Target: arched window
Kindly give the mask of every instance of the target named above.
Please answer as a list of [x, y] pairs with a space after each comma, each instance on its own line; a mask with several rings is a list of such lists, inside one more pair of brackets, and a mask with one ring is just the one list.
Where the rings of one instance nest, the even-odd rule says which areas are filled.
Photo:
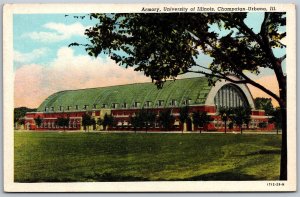
[[238, 107], [243, 106], [248, 107], [249, 105], [249, 104], [245, 95], [240, 88], [235, 85], [231, 84], [226, 84], [228, 85], [224, 85], [217, 93], [214, 99], [214, 102], [218, 110], [220, 107], [224, 107], [228, 108], [233, 107]]

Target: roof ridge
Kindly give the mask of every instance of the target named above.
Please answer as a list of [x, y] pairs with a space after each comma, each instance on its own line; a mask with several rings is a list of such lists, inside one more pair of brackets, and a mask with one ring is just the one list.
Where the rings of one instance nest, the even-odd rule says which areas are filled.
[[[76, 89], [62, 90], [55, 93], [54, 94], [60, 93], [68, 91], [75, 91], [86, 90], [93, 89], [108, 88], [112, 87], [125, 86], [131, 85], [144, 84], [155, 84], [152, 82], [138, 82], [136, 83], [122, 84], [118, 85], [114, 85], [106, 86], [98, 87], [84, 88]], [[173, 80], [175, 79], [170, 79], [166, 80], [166, 82], [169, 81], [183, 80], [201, 78], [207, 78], [204, 76], [200, 77], [193, 77], [185, 78], [177, 79]]]

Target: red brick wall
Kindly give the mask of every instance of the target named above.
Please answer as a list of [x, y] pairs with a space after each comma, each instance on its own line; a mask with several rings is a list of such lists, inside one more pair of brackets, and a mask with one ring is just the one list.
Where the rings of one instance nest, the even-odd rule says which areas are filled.
[[[44, 119], [44, 122], [54, 122], [56, 118], [61, 117], [68, 117], [71, 119], [71, 123], [74, 118], [80, 119], [85, 112], [71, 112], [51, 113], [27, 113], [26, 115], [25, 126], [28, 121], [31, 124], [30, 129], [49, 130], [49, 128], [37, 128], [35, 127], [34, 118], [40, 117], [40, 118]], [[140, 110], [138, 109], [112, 109], [111, 112], [115, 118], [116, 122], [122, 122], [124, 121], [129, 122], [130, 116]], [[213, 106], [190, 106], [189, 109], [190, 113], [198, 111], [205, 111], [211, 114], [216, 113], [216, 108]], [[219, 131], [224, 131], [224, 128], [220, 128], [216, 129], [213, 123], [209, 123], [202, 128], [201, 129], [207, 130], [214, 131], [218, 130]], [[107, 128], [110, 130], [132, 130], [134, 129], [127, 126], [119, 126], [112, 128]], [[178, 119], [180, 108], [173, 108], [172, 111], [177, 121], [180, 120]], [[252, 111], [252, 115], [257, 116], [264, 116], [264, 111], [257, 110]], [[165, 110], [165, 108], [156, 108], [150, 109], [158, 115], [160, 111]], [[176, 131], [181, 131], [183, 126], [184, 125], [179, 124], [172, 129]], [[270, 130], [274, 129], [274, 124], [268, 124], [267, 128], [263, 128], [266, 130]], [[211, 116], [213, 120], [220, 120], [219, 116], [215, 114]], [[76, 127], [68, 128], [68, 130], [80, 129], [80, 124], [76, 124]], [[149, 128], [149, 130], [154, 131], [160, 131], [160, 128]], [[265, 118], [261, 118], [258, 120], [266, 122], [268, 121], [267, 117]], [[100, 116], [100, 110], [95, 111], [95, 116]], [[200, 128], [194, 126], [195, 131], [199, 131]], [[54, 130], [62, 128], [50, 128]], [[232, 130], [239, 130], [239, 128], [235, 128]], [[92, 115], [92, 112], [87, 112], [91, 115]], [[141, 130], [145, 130], [145, 128]]]

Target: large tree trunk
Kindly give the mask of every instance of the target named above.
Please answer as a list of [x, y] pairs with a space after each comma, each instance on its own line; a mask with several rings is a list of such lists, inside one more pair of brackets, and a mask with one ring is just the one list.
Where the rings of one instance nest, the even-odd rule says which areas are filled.
[[281, 111], [282, 121], [282, 139], [281, 154], [280, 173], [280, 180], [287, 180], [287, 136], [287, 100], [286, 77], [280, 77], [282, 78], [278, 79], [279, 83], [279, 88], [280, 100], [281, 102], [279, 103]]
[[287, 119], [286, 115], [287, 115], [286, 107], [284, 106], [279, 106], [281, 107], [282, 123], [282, 137], [281, 154], [280, 172], [280, 180], [287, 180]]

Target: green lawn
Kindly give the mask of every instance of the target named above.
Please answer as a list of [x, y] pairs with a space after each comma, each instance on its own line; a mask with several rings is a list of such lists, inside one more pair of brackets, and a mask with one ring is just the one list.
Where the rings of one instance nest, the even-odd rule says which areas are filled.
[[15, 182], [64, 182], [87, 181], [177, 181], [204, 180], [278, 180], [279, 176], [280, 152], [280, 143], [281, 135], [259, 135], [251, 134], [247, 135], [233, 134], [146, 134], [74, 133], [27, 133], [15, 132], [15, 157], [14, 169]]

